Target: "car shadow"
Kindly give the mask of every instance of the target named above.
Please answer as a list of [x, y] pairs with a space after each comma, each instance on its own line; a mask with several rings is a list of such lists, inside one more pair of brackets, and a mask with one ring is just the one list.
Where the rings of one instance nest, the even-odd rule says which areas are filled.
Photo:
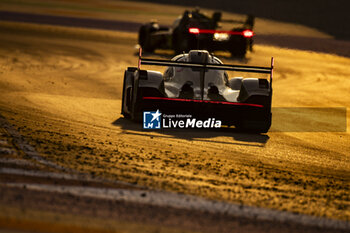
[[[142, 123], [134, 122], [130, 120], [123, 117], [117, 119], [111, 124], [121, 128], [124, 134], [128, 134], [148, 137], [153, 138], [174, 138], [186, 140], [191, 141], [201, 141], [211, 143], [227, 144], [236, 145], [241, 145], [257, 147], [264, 147], [269, 140], [269, 136], [265, 134], [261, 134], [241, 132], [234, 128], [227, 127], [223, 127], [218, 129], [161, 129], [155, 130], [143, 129]], [[232, 138], [232, 140], [221, 141], [216, 137], [225, 137]]]

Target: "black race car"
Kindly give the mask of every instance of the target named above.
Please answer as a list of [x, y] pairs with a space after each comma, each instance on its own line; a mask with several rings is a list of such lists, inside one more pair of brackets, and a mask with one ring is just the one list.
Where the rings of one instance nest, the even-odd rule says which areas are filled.
[[[121, 111], [124, 117], [137, 121], [142, 120], [144, 111], [153, 111], [158, 110], [164, 114], [189, 114], [197, 119], [201, 119], [214, 118], [221, 121], [223, 125], [234, 126], [242, 130], [258, 132], [267, 132], [271, 124], [272, 75], [273, 69], [273, 58], [271, 61], [271, 67], [244, 66], [242, 65], [225, 65], [216, 57], [203, 50], [191, 50], [189, 53], [177, 55], [171, 60], [166, 60], [142, 58], [140, 54], [139, 63], [139, 67], [128, 67], [125, 72], [123, 86], [122, 109]], [[260, 73], [270, 75], [269, 80], [265, 78], [249, 78], [237, 77], [229, 78], [227, 71]], [[141, 64], [163, 66], [169, 66], [163, 74], [157, 71], [145, 70], [140, 69]]]
[[[145, 52], [152, 52], [156, 49], [174, 49], [176, 54], [179, 54], [194, 49], [204, 49], [210, 51], [218, 51], [216, 50], [228, 51], [235, 57], [245, 57], [247, 50], [252, 50], [254, 33], [253, 31], [254, 21], [254, 16], [248, 15], [246, 21], [228, 20], [221, 20], [221, 12], [213, 12], [212, 18], [202, 13], [198, 9], [193, 11], [185, 11], [182, 16], [176, 19], [171, 27], [165, 27], [161, 26], [156, 22], [152, 22], [142, 25], [139, 30], [138, 42]], [[230, 30], [222, 30], [221, 27], [222, 23], [238, 23], [241, 25]]]

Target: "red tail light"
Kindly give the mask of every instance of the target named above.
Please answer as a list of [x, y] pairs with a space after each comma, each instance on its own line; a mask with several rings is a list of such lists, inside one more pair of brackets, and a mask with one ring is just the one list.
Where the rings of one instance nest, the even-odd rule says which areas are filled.
[[254, 33], [252, 30], [245, 30], [242, 32], [244, 37], [249, 38], [253, 37]]
[[254, 36], [254, 32], [251, 30], [247, 29], [243, 31], [223, 31], [217, 30], [205, 29], [193, 28], [189, 28], [189, 33], [194, 34], [211, 34], [220, 33], [224, 33], [232, 35], [242, 35], [247, 38], [250, 38]]
[[189, 28], [189, 33], [194, 34], [199, 34], [200, 32], [199, 28]]

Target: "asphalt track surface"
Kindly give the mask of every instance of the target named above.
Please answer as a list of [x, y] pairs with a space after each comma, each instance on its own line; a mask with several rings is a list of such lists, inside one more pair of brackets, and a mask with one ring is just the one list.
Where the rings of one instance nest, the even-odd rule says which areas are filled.
[[[239, 232], [349, 232], [349, 222], [312, 218], [302, 215], [287, 215], [283, 220], [283, 214], [258, 209], [256, 214], [246, 215], [242, 214], [255, 212], [245, 206], [234, 205], [236, 215], [227, 211], [219, 211], [209, 212], [214, 208], [183, 208], [183, 206], [169, 205], [165, 197], [163, 204], [155, 204], [151, 202], [139, 202], [126, 199], [111, 199], [99, 196], [99, 192], [107, 193], [112, 190], [121, 193], [131, 190], [133, 194], [129, 193], [123, 196], [131, 197], [135, 195], [142, 200], [151, 192], [145, 187], [107, 179], [97, 179], [93, 176], [71, 170], [46, 160], [25, 140], [17, 130], [12, 128], [11, 124], [2, 118], [2, 145], [1, 155], [9, 155], [24, 154], [30, 158], [31, 162], [21, 159], [4, 159], [0, 161], [1, 167], [2, 180], [0, 196], [1, 203], [15, 206], [19, 208], [30, 207], [43, 211], [57, 212], [62, 214], [71, 213], [92, 218], [115, 218], [127, 222], [134, 221], [150, 225], [157, 225], [169, 227], [179, 227], [184, 230], [207, 232], [232, 232], [232, 228]], [[0, 12], [1, 20], [28, 22], [46, 24], [108, 29], [135, 32], [140, 24], [115, 21], [42, 15], [8, 12]], [[240, 147], [246, 147], [245, 154], [256, 153], [255, 149], [250, 150], [248, 143], [263, 144], [269, 141], [275, 141], [278, 136], [282, 138], [277, 143], [282, 143], [285, 147], [296, 148], [304, 154], [311, 149], [309, 144], [298, 139], [284, 135], [254, 136], [235, 134], [236, 139], [242, 138], [234, 143]], [[138, 139], [142, 133], [132, 130], [137, 126], [128, 124], [122, 119], [117, 119], [115, 125], [119, 126], [129, 139], [136, 138], [134, 142], [139, 146], [143, 144], [143, 139]], [[331, 52], [345, 57], [349, 56], [349, 47], [335, 48]], [[322, 47], [315, 45], [313, 50], [322, 52], [328, 50], [324, 46], [336, 42], [325, 39]], [[178, 132], [174, 132], [175, 137], [174, 144], [183, 145], [184, 138]], [[346, 154], [347, 147], [342, 145], [336, 153], [341, 156]], [[28, 224], [23, 228], [16, 229], [22, 231], [37, 231], [35, 227], [30, 228]], [[310, 51], [310, 46], [305, 46], [309, 41], [301, 39], [301, 44]], [[291, 47], [285, 40], [276, 39], [275, 43], [286, 43], [286, 46]], [[217, 142], [219, 144], [230, 144], [231, 139]], [[7, 228], [11, 229], [17, 222], [8, 222]], [[198, 144], [212, 145], [204, 139]], [[184, 147], [195, 147], [186, 141]], [[90, 194], [78, 195], [84, 191], [90, 190]], [[203, 199], [196, 199], [193, 203], [203, 202]], [[322, 153], [323, 148], [319, 148], [315, 153]], [[221, 210], [228, 207], [223, 203], [224, 207], [217, 207]], [[153, 198], [160, 201], [161, 197], [157, 196]], [[276, 144], [272, 150], [279, 150]], [[2, 225], [6, 219], [0, 218]], [[268, 217], [275, 214], [278, 218]], [[190, 197], [184, 196], [185, 201]], [[71, 205], [76, 206], [72, 211]], [[267, 36], [266, 41], [272, 39]], [[323, 156], [330, 152], [326, 151]], [[345, 44], [349, 42], [338, 42]], [[75, 189], [80, 187], [81, 191]], [[284, 143], [288, 140], [292, 142]], [[66, 229], [57, 227], [62, 230]]]
[[[0, 11], [0, 20], [6, 20], [18, 22], [27, 22], [41, 24], [58, 25], [63, 26], [88, 28], [123, 31], [128, 32], [138, 32], [139, 28], [142, 24], [133, 22], [110, 20], [83, 18], [72, 17], [64, 16], [36, 14], [20, 12]], [[277, 35], [258, 35], [255, 38], [255, 43], [270, 45], [294, 49], [305, 50], [329, 53], [331, 48], [331, 52], [340, 56], [350, 57], [350, 42], [348, 41], [330, 39], [322, 38], [324, 39], [317, 38], [318, 43], [313, 43], [316, 38], [308, 37]]]

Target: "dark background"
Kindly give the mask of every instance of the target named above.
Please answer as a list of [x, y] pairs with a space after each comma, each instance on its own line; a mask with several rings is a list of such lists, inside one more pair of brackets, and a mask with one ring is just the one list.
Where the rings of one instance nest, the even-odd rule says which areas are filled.
[[196, 6], [214, 9], [229, 11], [233, 13], [250, 14], [260, 17], [282, 21], [301, 24], [316, 28], [333, 36], [338, 39], [350, 40], [350, 0], [194, 0], [190, 1], [186, 0], [136, 0], [140, 1], [189, 6]]

